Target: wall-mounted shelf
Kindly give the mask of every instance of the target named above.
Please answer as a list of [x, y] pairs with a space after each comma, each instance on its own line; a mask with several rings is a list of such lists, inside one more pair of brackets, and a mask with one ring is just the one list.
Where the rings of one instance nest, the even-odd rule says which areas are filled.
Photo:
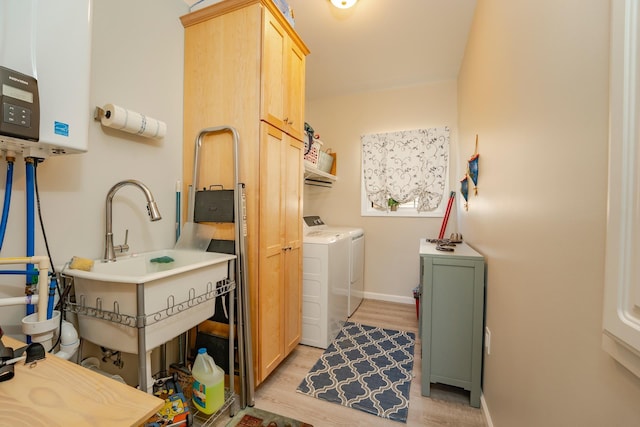
[[305, 161], [304, 182], [307, 185], [311, 185], [325, 187], [332, 187], [333, 183], [338, 179], [337, 176], [325, 172], [318, 169], [312, 165]]

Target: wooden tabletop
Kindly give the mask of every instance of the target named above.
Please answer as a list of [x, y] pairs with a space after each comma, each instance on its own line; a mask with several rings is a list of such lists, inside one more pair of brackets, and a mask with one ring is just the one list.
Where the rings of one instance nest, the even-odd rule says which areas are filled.
[[[33, 368], [21, 362], [15, 363], [15, 375], [13, 379], [0, 383], [0, 427], [21, 425], [34, 427], [101, 426], [107, 427], [126, 426], [137, 426], [143, 423], [164, 404], [163, 400], [83, 367], [47, 353], [45, 360], [39, 360]], [[25, 345], [19, 341], [5, 335], [2, 339], [5, 346], [17, 349]]]

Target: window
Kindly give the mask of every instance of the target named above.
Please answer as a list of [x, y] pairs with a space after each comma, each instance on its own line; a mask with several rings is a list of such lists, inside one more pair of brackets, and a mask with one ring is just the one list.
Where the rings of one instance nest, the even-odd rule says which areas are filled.
[[404, 216], [437, 217], [444, 216], [446, 201], [445, 195], [449, 193], [449, 127], [441, 127], [365, 135], [362, 136], [361, 211], [362, 216]]
[[640, 147], [637, 111], [640, 106], [640, 83], [637, 79], [639, 52], [637, 46], [640, 39], [640, 0], [614, 0], [612, 4], [610, 74], [610, 129], [608, 215], [603, 314], [603, 347], [610, 355], [640, 378], [640, 270], [637, 260], [640, 255], [640, 225], [637, 220], [640, 211], [638, 197], [640, 193], [639, 156]]

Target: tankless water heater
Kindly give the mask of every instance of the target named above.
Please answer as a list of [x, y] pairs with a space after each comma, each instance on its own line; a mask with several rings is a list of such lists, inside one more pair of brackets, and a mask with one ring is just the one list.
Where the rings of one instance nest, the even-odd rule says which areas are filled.
[[88, 147], [88, 128], [92, 112], [89, 105], [91, 46], [92, 0], [0, 0], [0, 149], [4, 151], [11, 150], [29, 157], [45, 158], [54, 155], [86, 152]]

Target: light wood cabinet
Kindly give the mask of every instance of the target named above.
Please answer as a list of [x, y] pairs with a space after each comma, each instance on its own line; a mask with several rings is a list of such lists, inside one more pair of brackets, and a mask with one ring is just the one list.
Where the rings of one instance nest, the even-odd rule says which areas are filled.
[[[226, 125], [235, 127], [239, 135], [240, 181], [246, 184], [248, 281], [252, 322], [254, 365], [256, 384], [260, 384], [299, 342], [301, 331], [302, 190], [303, 186], [304, 84], [305, 56], [310, 52], [271, 0], [226, 0], [181, 17], [185, 33], [183, 177], [185, 195], [192, 180], [195, 139], [200, 130], [207, 127]], [[231, 165], [232, 137], [223, 134], [206, 137], [200, 150], [201, 165], [198, 178], [201, 186], [220, 184], [230, 189], [233, 181]], [[233, 239], [233, 224], [216, 224], [215, 239]]]
[[261, 356], [263, 376], [267, 376], [290, 352], [299, 343], [301, 335], [301, 277], [302, 225], [299, 219], [302, 213], [302, 152], [304, 144], [267, 123], [262, 123], [260, 181], [260, 229], [259, 280], [258, 299], [262, 308], [258, 312], [258, 323], [265, 328], [258, 342]]
[[263, 26], [264, 30], [263, 69], [264, 76], [262, 88], [263, 107], [261, 118], [298, 139], [302, 139], [304, 135], [304, 79], [305, 55], [298, 45], [289, 37], [281, 24], [270, 14], [265, 14]]

